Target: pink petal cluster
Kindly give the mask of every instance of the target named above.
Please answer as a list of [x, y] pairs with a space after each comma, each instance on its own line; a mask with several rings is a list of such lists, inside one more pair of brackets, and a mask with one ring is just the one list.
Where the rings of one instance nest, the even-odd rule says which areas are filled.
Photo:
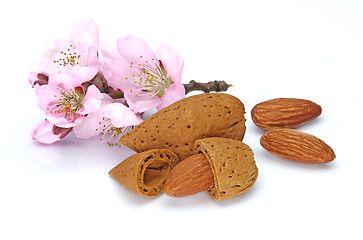
[[92, 19], [85, 19], [75, 23], [75, 24], [70, 35], [69, 40], [61, 39], [54, 39], [50, 47], [45, 52], [41, 58], [38, 65], [38, 70], [39, 72], [48, 76], [54, 71], [58, 69], [67, 69], [79, 75], [83, 82], [91, 80], [96, 75], [100, 68], [98, 56], [99, 40], [99, 34], [97, 26]]
[[123, 91], [127, 102], [131, 109], [135, 112], [144, 112], [155, 108], [159, 110], [180, 99], [185, 97], [185, 90], [181, 80], [183, 70], [184, 62], [183, 58], [170, 47], [164, 44], [159, 47], [155, 54], [147, 44], [138, 37], [132, 35], [117, 39], [117, 51], [113, 48], [107, 45], [101, 46], [102, 54], [104, 57], [103, 71], [105, 78], [109, 81], [111, 85]]
[[[90, 113], [98, 110], [102, 102], [103, 97], [97, 87], [93, 85], [89, 86], [86, 93], [81, 85], [82, 83], [81, 77], [67, 69], [60, 69], [52, 73], [47, 80], [47, 84], [35, 84], [35, 92], [38, 97], [38, 107], [45, 112], [46, 122], [37, 125], [33, 131], [32, 137], [40, 142], [47, 143], [52, 143], [60, 139], [55, 136], [53, 131], [55, 127], [67, 129], [71, 129], [78, 124]], [[42, 132], [42, 138], [36, 137], [38, 132]], [[45, 130], [48, 130], [48, 134], [44, 134]], [[68, 134], [71, 131], [67, 131]]]
[[[170, 47], [164, 44], [159, 47], [155, 54], [143, 40], [134, 36], [128, 36], [118, 39], [116, 46], [111, 46], [104, 43], [100, 44], [98, 28], [92, 19], [84, 19], [75, 24], [70, 35], [69, 39], [55, 39], [42, 56], [38, 65], [38, 72], [31, 72], [29, 82], [38, 97], [38, 107], [45, 112], [45, 119], [35, 126], [31, 134], [32, 139], [48, 144], [58, 141], [73, 131], [77, 137], [84, 139], [101, 134], [101, 139], [106, 139], [109, 145], [117, 144], [120, 137], [135, 126], [143, 122], [139, 114], [155, 108], [158, 110], [180, 99], [185, 97], [185, 90], [181, 80], [184, 63], [183, 58]], [[114, 99], [105, 93], [101, 93], [95, 85], [90, 84], [96, 75], [104, 76], [111, 89], [123, 91], [124, 99]]]
[[38, 107], [45, 112], [45, 114], [47, 121], [59, 127], [66, 128], [70, 128], [75, 126], [82, 121], [86, 114], [97, 110], [101, 104], [103, 96], [102, 95], [95, 85], [91, 85], [85, 94], [81, 85], [82, 83], [81, 78], [68, 70], [63, 69], [52, 73], [49, 77], [49, 81], [47, 85], [39, 86], [36, 91], [38, 98]]
[[83, 83], [92, 79], [100, 69], [100, 65], [98, 57], [99, 39], [98, 28], [92, 19], [84, 19], [75, 24], [70, 35], [69, 40], [61, 39], [57, 39], [53, 40], [51, 45], [45, 52], [41, 58], [38, 65], [38, 73], [32, 72], [29, 78], [29, 82], [34, 89], [38, 99], [38, 107], [45, 112], [45, 120], [36, 125], [32, 132], [32, 139], [36, 140], [43, 143], [52, 143], [57, 141], [65, 136], [91, 112], [97, 111], [102, 101], [103, 97], [97, 87], [93, 86], [88, 87], [87, 92], [82, 86]]
[[141, 123], [142, 121], [141, 117], [137, 114], [135, 114], [132, 110], [125, 106], [122, 100], [118, 100], [112, 99], [108, 94], [103, 94], [103, 101], [98, 111], [90, 113], [81, 123], [74, 127], [74, 132], [78, 138], [85, 139], [97, 135], [101, 135], [101, 140], [107, 139], [107, 143], [111, 145], [116, 144], [121, 136], [125, 133], [130, 130], [135, 126]]

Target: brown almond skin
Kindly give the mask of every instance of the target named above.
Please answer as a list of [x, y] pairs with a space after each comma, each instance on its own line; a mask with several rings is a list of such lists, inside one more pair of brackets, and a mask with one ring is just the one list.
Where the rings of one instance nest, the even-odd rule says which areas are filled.
[[324, 142], [318, 138], [314, 136], [297, 130], [291, 129], [284, 129], [276, 129], [270, 130], [264, 133], [260, 140], [261, 146], [268, 151], [273, 154], [289, 160], [305, 163], [327, 163], [333, 161], [336, 157], [333, 150]]
[[321, 114], [322, 110], [321, 106], [309, 100], [293, 98], [278, 98], [259, 103], [253, 107], [251, 114], [252, 119], [256, 126], [266, 130], [277, 128], [292, 128], [300, 126], [316, 118]]
[[165, 182], [164, 187], [164, 192], [168, 195], [174, 197], [183, 197], [187, 196], [192, 195], [201, 191], [205, 190], [210, 187], [214, 184], [214, 178], [212, 170], [210, 165], [208, 161], [205, 157], [203, 153], [193, 155], [185, 159], [175, 166], [171, 171]]

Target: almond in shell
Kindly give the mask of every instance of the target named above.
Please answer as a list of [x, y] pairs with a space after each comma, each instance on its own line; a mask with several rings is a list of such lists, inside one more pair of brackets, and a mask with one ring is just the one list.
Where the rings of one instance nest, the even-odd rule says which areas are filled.
[[206, 93], [196, 95], [182, 99], [157, 112], [120, 138], [119, 142], [137, 152], [142, 152], [153, 149], [168, 149], [173, 152], [182, 160], [194, 154], [193, 144], [198, 139], [210, 137], [221, 137], [242, 140], [245, 133], [245, 119], [244, 115], [245, 111], [243, 103], [237, 98], [229, 94], [217, 93]]
[[176, 197], [182, 197], [194, 194], [200, 191], [205, 190], [213, 200], [218, 201], [234, 197], [248, 191], [254, 184], [258, 175], [258, 170], [255, 163], [253, 151], [247, 145], [240, 141], [232, 139], [213, 137], [215, 138], [209, 138], [197, 140], [194, 145], [195, 150], [195, 154], [177, 164], [170, 173], [165, 182], [164, 188], [164, 192], [168, 195]]

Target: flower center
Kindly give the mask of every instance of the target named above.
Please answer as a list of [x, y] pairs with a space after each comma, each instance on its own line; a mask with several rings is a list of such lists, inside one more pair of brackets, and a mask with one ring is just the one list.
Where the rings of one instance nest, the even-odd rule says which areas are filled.
[[103, 117], [101, 122], [99, 122], [100, 128], [101, 129], [96, 129], [96, 131], [100, 131], [101, 138], [100, 139], [101, 141], [105, 139], [107, 139], [107, 144], [110, 146], [119, 146], [118, 142], [122, 135], [123, 135], [129, 131], [134, 128], [134, 126], [120, 127], [115, 127], [112, 123], [110, 118], [104, 117]]
[[[134, 64], [132, 61], [130, 65], [131, 68], [136, 67], [140, 70], [138, 75], [132, 75], [132, 81], [137, 85], [136, 89], [140, 89], [144, 91], [145, 95], [162, 97], [161, 96], [165, 93], [165, 89], [169, 87], [172, 83], [171, 79], [167, 77], [167, 73], [161, 64], [153, 59], [152, 60], [155, 64], [154, 68], [150, 65], [148, 60], [145, 61], [145, 64]], [[139, 57], [142, 58], [142, 56]], [[128, 80], [128, 78], [125, 79]]]
[[59, 100], [56, 104], [57, 107], [55, 111], [57, 113], [64, 113], [66, 118], [72, 117], [77, 114], [78, 111], [82, 108], [82, 104], [81, 103], [83, 99], [83, 94], [82, 94], [77, 90], [72, 89], [70, 93], [66, 92], [62, 92]]
[[58, 59], [54, 59], [53, 62], [61, 66], [68, 66], [66, 65], [74, 66], [80, 64], [79, 60], [80, 62], [81, 55], [76, 52], [76, 48], [74, 45], [70, 44], [69, 48], [65, 51], [63, 51], [59, 52], [57, 56], [59, 57]]

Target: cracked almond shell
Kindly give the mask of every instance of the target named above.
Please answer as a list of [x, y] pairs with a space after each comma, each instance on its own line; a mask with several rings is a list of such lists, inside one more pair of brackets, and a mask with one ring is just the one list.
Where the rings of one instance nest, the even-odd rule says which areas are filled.
[[175, 153], [181, 160], [194, 154], [193, 144], [196, 140], [209, 137], [221, 137], [235, 139], [241, 141], [245, 133], [245, 116], [244, 118], [245, 109], [243, 103], [237, 98], [231, 95], [222, 93], [204, 93], [184, 98], [155, 113], [133, 129], [121, 137], [119, 142], [124, 145], [137, 152], [143, 152], [152, 149], [169, 149]]
[[177, 156], [169, 150], [163, 149], [156, 149], [140, 153], [135, 154], [127, 158], [112, 169], [109, 173], [109, 175], [126, 188], [136, 193], [146, 197], [154, 197], [159, 195], [163, 190], [165, 180], [171, 169], [175, 166], [178, 161]]
[[204, 139], [198, 140], [195, 143], [195, 150], [198, 154], [200, 152], [204, 154], [209, 163], [214, 176], [214, 185], [206, 190], [211, 198], [218, 201], [234, 197], [250, 190], [257, 179], [258, 175], [258, 170], [254, 158], [254, 154], [250, 147], [242, 142], [234, 139], [218, 138], [208, 138]]

